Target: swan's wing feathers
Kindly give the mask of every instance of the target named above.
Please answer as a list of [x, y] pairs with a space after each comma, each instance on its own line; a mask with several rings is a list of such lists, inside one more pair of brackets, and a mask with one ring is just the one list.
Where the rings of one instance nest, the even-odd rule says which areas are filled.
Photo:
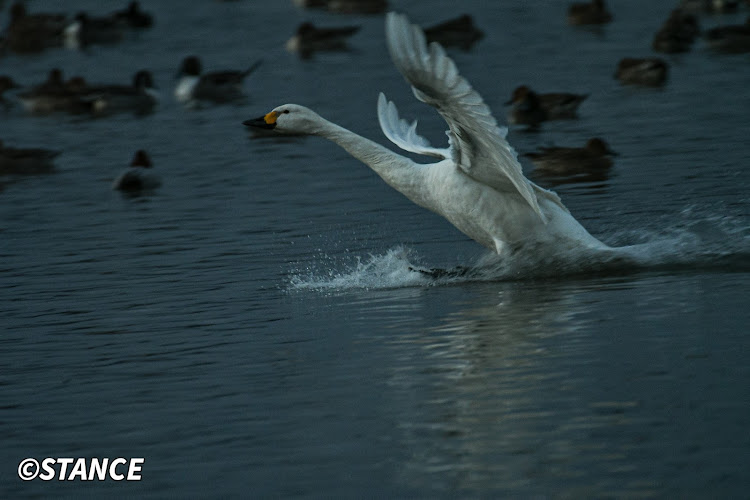
[[567, 214], [569, 211], [562, 202], [559, 196], [555, 192], [541, 187], [537, 185], [532, 183], [532, 187], [537, 195], [545, 198], [554, 203], [564, 210]]
[[398, 111], [394, 103], [387, 100], [384, 94], [381, 91], [378, 101], [378, 119], [382, 130], [388, 139], [401, 148], [414, 153], [427, 155], [443, 159], [450, 158], [450, 150], [446, 149], [440, 149], [432, 147], [427, 139], [421, 136], [416, 132], [417, 122], [416, 120], [410, 124], [399, 117]]
[[455, 64], [440, 45], [433, 43], [428, 48], [423, 33], [419, 27], [411, 25], [405, 16], [390, 12], [386, 19], [386, 41], [394, 64], [411, 85], [416, 98], [436, 108], [449, 125], [452, 156], [459, 168], [478, 181], [501, 191], [517, 191], [544, 220], [532, 184], [523, 175], [516, 153], [505, 139], [507, 129], [498, 127], [497, 123], [481, 97], [459, 73]]

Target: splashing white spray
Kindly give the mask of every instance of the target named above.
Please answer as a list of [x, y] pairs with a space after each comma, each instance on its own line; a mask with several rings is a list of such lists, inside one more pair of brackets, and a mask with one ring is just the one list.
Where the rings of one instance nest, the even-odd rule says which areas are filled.
[[624, 274], [647, 270], [699, 270], [750, 271], [750, 227], [738, 220], [726, 217], [714, 217], [686, 223], [663, 233], [623, 231], [608, 238], [619, 244], [632, 244], [604, 252], [574, 248], [568, 249], [526, 248], [511, 255], [486, 254], [465, 267], [445, 270], [426, 267], [420, 264], [421, 259], [413, 250], [399, 246], [381, 255], [371, 255], [366, 259], [359, 259], [354, 266], [337, 266], [322, 273], [311, 271], [295, 274], [290, 281], [291, 289], [333, 290], [398, 288], [420, 286], [432, 286], [479, 281], [495, 281], [552, 278], [579, 275]]

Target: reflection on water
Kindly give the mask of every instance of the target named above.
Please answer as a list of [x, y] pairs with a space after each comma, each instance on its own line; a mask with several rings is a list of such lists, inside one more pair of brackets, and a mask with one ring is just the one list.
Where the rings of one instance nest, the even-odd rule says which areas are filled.
[[[545, 476], [566, 479], [565, 464], [576, 451], [565, 432], [561, 432], [554, 415], [571, 404], [567, 395], [578, 392], [583, 381], [559, 364], [560, 353], [545, 348], [552, 337], [565, 336], [568, 343], [577, 328], [572, 318], [588, 310], [579, 293], [566, 293], [570, 287], [553, 283], [520, 288], [509, 285], [485, 289], [477, 301], [447, 315], [432, 329], [391, 342], [390, 347], [401, 349], [407, 343], [417, 343], [422, 352], [411, 352], [413, 359], [401, 363], [388, 384], [400, 394], [410, 394], [424, 404], [401, 416], [399, 426], [403, 440], [416, 450], [403, 473], [403, 480], [416, 488], [423, 488], [438, 480], [449, 491], [461, 491], [481, 485], [510, 492], [528, 488], [537, 473], [534, 469], [543, 466]], [[555, 462], [562, 464], [561, 471], [555, 472]], [[576, 356], [587, 357], [585, 352], [576, 352]]]
[[[510, 284], [495, 284], [463, 294], [457, 286], [455, 296], [465, 296], [449, 306], [431, 303], [429, 290], [408, 288], [411, 315], [430, 327], [384, 338], [394, 360], [386, 380], [401, 447], [409, 451], [398, 479], [414, 491], [487, 492], [508, 495], [521, 491], [539, 495], [553, 493], [555, 484], [566, 484], [566, 497], [606, 496], [615, 491], [622, 497], [652, 496], [664, 491], [664, 474], [672, 474], [670, 463], [652, 471], [653, 460], [665, 453], [660, 447], [679, 446], [680, 450], [690, 450], [698, 462], [711, 463], [711, 452], [702, 456], [705, 438], [694, 434], [695, 407], [663, 403], [663, 393], [691, 382], [690, 377], [710, 377], [695, 370], [709, 354], [692, 344], [703, 332], [682, 331], [690, 338], [656, 337], [650, 341], [628, 339], [631, 332], [617, 323], [629, 315], [616, 311], [608, 318], [593, 314], [603, 302], [642, 293], [639, 303], [645, 317], [660, 323], [680, 309], [686, 298], [701, 289], [701, 283], [689, 283], [679, 296], [668, 297], [671, 281], [657, 277], [640, 285], [624, 279], [593, 280], [576, 283], [539, 282], [520, 287]], [[367, 301], [387, 322], [406, 297], [365, 291], [354, 302]], [[640, 348], [652, 349], [666, 342], [674, 342], [677, 355], [656, 363], [637, 354]], [[736, 389], [728, 400], [703, 394], [712, 417], [732, 422], [716, 413], [736, 395]], [[436, 307], [446, 309], [439, 319], [430, 321]], [[718, 489], [731, 488], [731, 480], [717, 482]], [[682, 492], [683, 485], [667, 483], [669, 487]], [[687, 379], [682, 365], [693, 365]], [[399, 327], [402, 313], [392, 316]], [[420, 303], [424, 311], [414, 309]]]

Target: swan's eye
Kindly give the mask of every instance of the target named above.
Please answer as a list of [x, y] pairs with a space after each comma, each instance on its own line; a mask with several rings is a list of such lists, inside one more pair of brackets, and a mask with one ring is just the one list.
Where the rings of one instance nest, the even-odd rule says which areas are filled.
[[289, 110], [283, 110], [282, 113], [284, 114], [288, 114], [289, 112]]

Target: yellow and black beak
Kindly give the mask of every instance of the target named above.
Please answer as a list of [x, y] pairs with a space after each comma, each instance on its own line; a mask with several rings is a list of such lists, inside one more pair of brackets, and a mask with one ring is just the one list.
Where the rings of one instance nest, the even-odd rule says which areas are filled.
[[279, 113], [275, 111], [272, 111], [264, 116], [244, 121], [243, 125], [250, 127], [256, 128], [267, 129], [274, 129], [276, 126], [276, 121], [278, 117]]

